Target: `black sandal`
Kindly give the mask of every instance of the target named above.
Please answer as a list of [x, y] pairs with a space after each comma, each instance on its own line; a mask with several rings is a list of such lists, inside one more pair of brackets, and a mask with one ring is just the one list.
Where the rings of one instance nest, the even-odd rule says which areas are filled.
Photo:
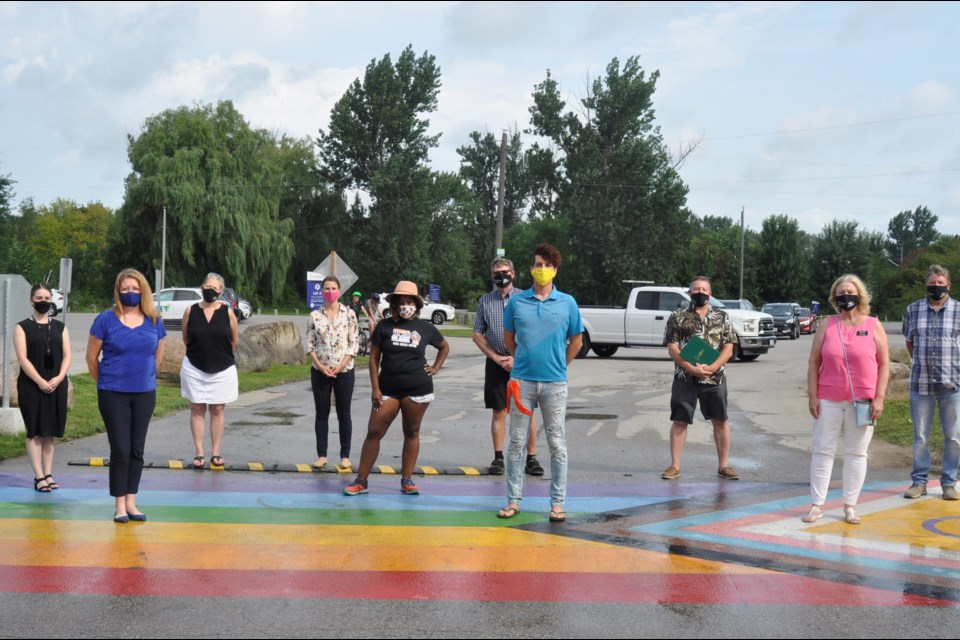
[[47, 493], [51, 492], [51, 489], [48, 483], [41, 488], [38, 483], [46, 481], [47, 477], [35, 478], [34, 483], [34, 487], [36, 491], [40, 492]]
[[198, 469], [202, 469], [205, 464], [205, 460], [204, 456], [196, 456], [193, 460], [193, 468]]
[[55, 480], [52, 475], [47, 475], [43, 478], [47, 481], [47, 485], [50, 490], [57, 490], [59, 487], [58, 483]]

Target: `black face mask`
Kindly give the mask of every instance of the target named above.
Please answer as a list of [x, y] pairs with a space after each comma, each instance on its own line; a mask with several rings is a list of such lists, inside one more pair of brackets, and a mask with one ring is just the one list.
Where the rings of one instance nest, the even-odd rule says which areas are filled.
[[709, 294], [703, 293], [692, 293], [691, 296], [691, 301], [694, 307], [700, 308], [708, 304], [710, 299]]
[[507, 273], [496, 273], [493, 277], [493, 283], [499, 288], [504, 288], [508, 286], [512, 283], [513, 278]]
[[37, 301], [33, 303], [34, 309], [41, 314], [45, 314], [49, 312], [53, 306], [53, 303], [50, 301]]
[[942, 299], [947, 295], [948, 291], [948, 287], [941, 285], [929, 285], [927, 287], [928, 297], [933, 300], [938, 301]]
[[843, 311], [850, 311], [854, 309], [859, 305], [860, 299], [859, 295], [845, 294], [836, 296], [836, 303], [838, 308]]
[[210, 288], [202, 288], [202, 294], [204, 301], [210, 303], [216, 301], [221, 294], [214, 289]]

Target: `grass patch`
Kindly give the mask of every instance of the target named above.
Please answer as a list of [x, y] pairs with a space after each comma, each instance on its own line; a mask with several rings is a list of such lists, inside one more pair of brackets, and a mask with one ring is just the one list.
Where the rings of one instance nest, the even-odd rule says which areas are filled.
[[474, 330], [465, 328], [457, 328], [440, 326], [439, 330], [442, 335], [446, 337], [455, 337], [472, 338]]
[[[884, 411], [879, 420], [874, 432], [874, 437], [898, 445], [912, 447], [914, 432], [908, 399], [887, 399], [884, 404]], [[943, 435], [939, 415], [935, 412], [933, 424], [931, 430], [929, 441], [931, 451], [943, 452]]]
[[[60, 442], [77, 439], [104, 432], [104, 425], [98, 409], [96, 385], [89, 374], [78, 374], [70, 377], [74, 390], [74, 406], [68, 413], [65, 436]], [[239, 372], [239, 388], [241, 393], [252, 391], [298, 381], [310, 380], [310, 365], [275, 365], [265, 372]], [[188, 407], [189, 403], [180, 394], [180, 385], [160, 381], [157, 387], [157, 405], [153, 415], [158, 418]], [[26, 455], [25, 438], [23, 434], [16, 435], [0, 434], [0, 459], [11, 458]], [[367, 358], [357, 358], [357, 367], [366, 367]]]

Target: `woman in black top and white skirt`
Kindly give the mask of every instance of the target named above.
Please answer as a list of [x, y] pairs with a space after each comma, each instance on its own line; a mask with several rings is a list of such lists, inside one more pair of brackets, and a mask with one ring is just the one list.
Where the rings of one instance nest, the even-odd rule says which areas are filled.
[[182, 338], [187, 350], [181, 368], [181, 382], [182, 396], [190, 401], [190, 426], [196, 450], [193, 466], [199, 469], [205, 465], [204, 446], [205, 414], [209, 411], [212, 449], [211, 466], [223, 467], [224, 462], [220, 450], [225, 424], [225, 404], [236, 400], [238, 396], [238, 379], [234, 352], [239, 340], [237, 320], [230, 305], [218, 300], [225, 283], [220, 274], [208, 273], [201, 289], [203, 300], [187, 309], [182, 320]]
[[30, 317], [17, 324], [14, 330], [14, 346], [20, 369], [17, 386], [19, 408], [25, 424], [27, 453], [35, 477], [34, 489], [46, 493], [59, 487], [52, 475], [54, 452], [54, 437], [63, 437], [65, 429], [68, 387], [66, 380], [71, 361], [69, 333], [63, 324], [48, 317], [52, 302], [52, 291], [45, 283], [32, 286], [30, 297], [34, 312]]

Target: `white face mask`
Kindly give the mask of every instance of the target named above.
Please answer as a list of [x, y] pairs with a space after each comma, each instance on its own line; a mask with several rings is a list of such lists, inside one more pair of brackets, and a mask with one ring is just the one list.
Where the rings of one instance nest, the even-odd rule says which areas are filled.
[[402, 319], [408, 320], [414, 318], [417, 312], [416, 305], [412, 304], [407, 305], [399, 305], [399, 312]]

